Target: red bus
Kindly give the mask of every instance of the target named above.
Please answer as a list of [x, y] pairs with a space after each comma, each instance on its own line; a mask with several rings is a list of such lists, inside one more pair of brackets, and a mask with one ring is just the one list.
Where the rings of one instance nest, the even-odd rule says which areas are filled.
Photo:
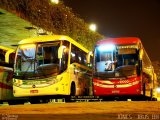
[[138, 98], [134, 96], [142, 96], [139, 98], [152, 98], [156, 99], [155, 91], [156, 85], [156, 75], [153, 68], [151, 61], [148, 56], [144, 48], [140, 39], [135, 37], [127, 37], [125, 38], [108, 38], [97, 42], [94, 49], [93, 78], [93, 92], [95, 96], [99, 96], [111, 98], [131, 98], [133, 99]]

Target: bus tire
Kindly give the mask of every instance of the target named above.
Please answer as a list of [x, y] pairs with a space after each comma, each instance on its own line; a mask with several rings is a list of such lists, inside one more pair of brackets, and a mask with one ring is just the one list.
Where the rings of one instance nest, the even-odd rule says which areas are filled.
[[74, 82], [72, 82], [70, 90], [70, 96], [75, 96], [76, 94], [76, 87]]
[[72, 82], [71, 85], [70, 90], [70, 94], [66, 96], [65, 97], [65, 102], [73, 102], [71, 99], [71, 97], [76, 95], [76, 87], [74, 82]]
[[146, 85], [147, 84], [143, 83], [143, 95], [145, 98], [146, 94]]
[[152, 102], [153, 96], [153, 89], [151, 87], [150, 94], [150, 99]]

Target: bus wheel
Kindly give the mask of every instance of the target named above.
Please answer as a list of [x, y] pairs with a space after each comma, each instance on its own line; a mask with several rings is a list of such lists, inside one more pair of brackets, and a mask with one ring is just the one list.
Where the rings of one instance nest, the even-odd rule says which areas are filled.
[[150, 92], [150, 99], [152, 102], [153, 96], [153, 89], [151, 89]]
[[72, 101], [71, 98], [71, 97], [76, 95], [76, 87], [74, 82], [72, 82], [70, 90], [70, 95], [66, 96], [65, 97], [65, 102], [69, 102], [74, 102], [74, 100]]
[[76, 94], [76, 88], [75, 83], [72, 82], [71, 87], [70, 96], [75, 96]]
[[147, 84], [143, 83], [143, 95], [145, 98], [146, 94], [146, 85]]

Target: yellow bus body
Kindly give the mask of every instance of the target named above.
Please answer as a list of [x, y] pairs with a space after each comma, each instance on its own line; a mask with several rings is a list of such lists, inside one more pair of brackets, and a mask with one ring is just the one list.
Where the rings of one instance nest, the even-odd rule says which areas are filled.
[[13, 52], [14, 53], [15, 50], [11, 48], [3, 46], [0, 46], [1, 55], [0, 58], [0, 101], [9, 100], [13, 99], [13, 93], [12, 84], [13, 72], [13, 68], [5, 66], [5, 64], [9, 64], [10, 63], [9, 59], [10, 61], [10, 56]]
[[[69, 42], [70, 43], [67, 67], [67, 69], [59, 75], [46, 78], [42, 79], [27, 80], [23, 80], [16, 78], [14, 78], [13, 82], [13, 86], [14, 96], [17, 97], [24, 97], [29, 96], [27, 97], [37, 96], [56, 95], [70, 95], [71, 91], [71, 84], [74, 83], [75, 83], [76, 88], [76, 92], [75, 95], [83, 95], [86, 87], [89, 88], [91, 84], [91, 75], [92, 69], [87, 66], [82, 65], [77, 63], [70, 63], [71, 55], [71, 44], [75, 46], [86, 53], [87, 55], [89, 52], [89, 50], [88, 50], [78, 43], [71, 38], [67, 36], [61, 35], [54, 35], [50, 36], [40, 36], [23, 40], [19, 42], [19, 46], [26, 45], [34, 44], [39, 43], [47, 43], [59, 40], [59, 41], [64, 40]], [[28, 84], [24, 86], [24, 82]], [[43, 80], [43, 84], [42, 82]]]

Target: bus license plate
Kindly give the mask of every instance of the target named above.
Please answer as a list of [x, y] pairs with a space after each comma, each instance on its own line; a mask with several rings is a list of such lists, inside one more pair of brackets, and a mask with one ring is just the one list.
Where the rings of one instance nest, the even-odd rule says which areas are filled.
[[30, 93], [38, 93], [38, 90], [30, 90]]
[[112, 93], [120, 93], [120, 91], [118, 90], [112, 90]]

